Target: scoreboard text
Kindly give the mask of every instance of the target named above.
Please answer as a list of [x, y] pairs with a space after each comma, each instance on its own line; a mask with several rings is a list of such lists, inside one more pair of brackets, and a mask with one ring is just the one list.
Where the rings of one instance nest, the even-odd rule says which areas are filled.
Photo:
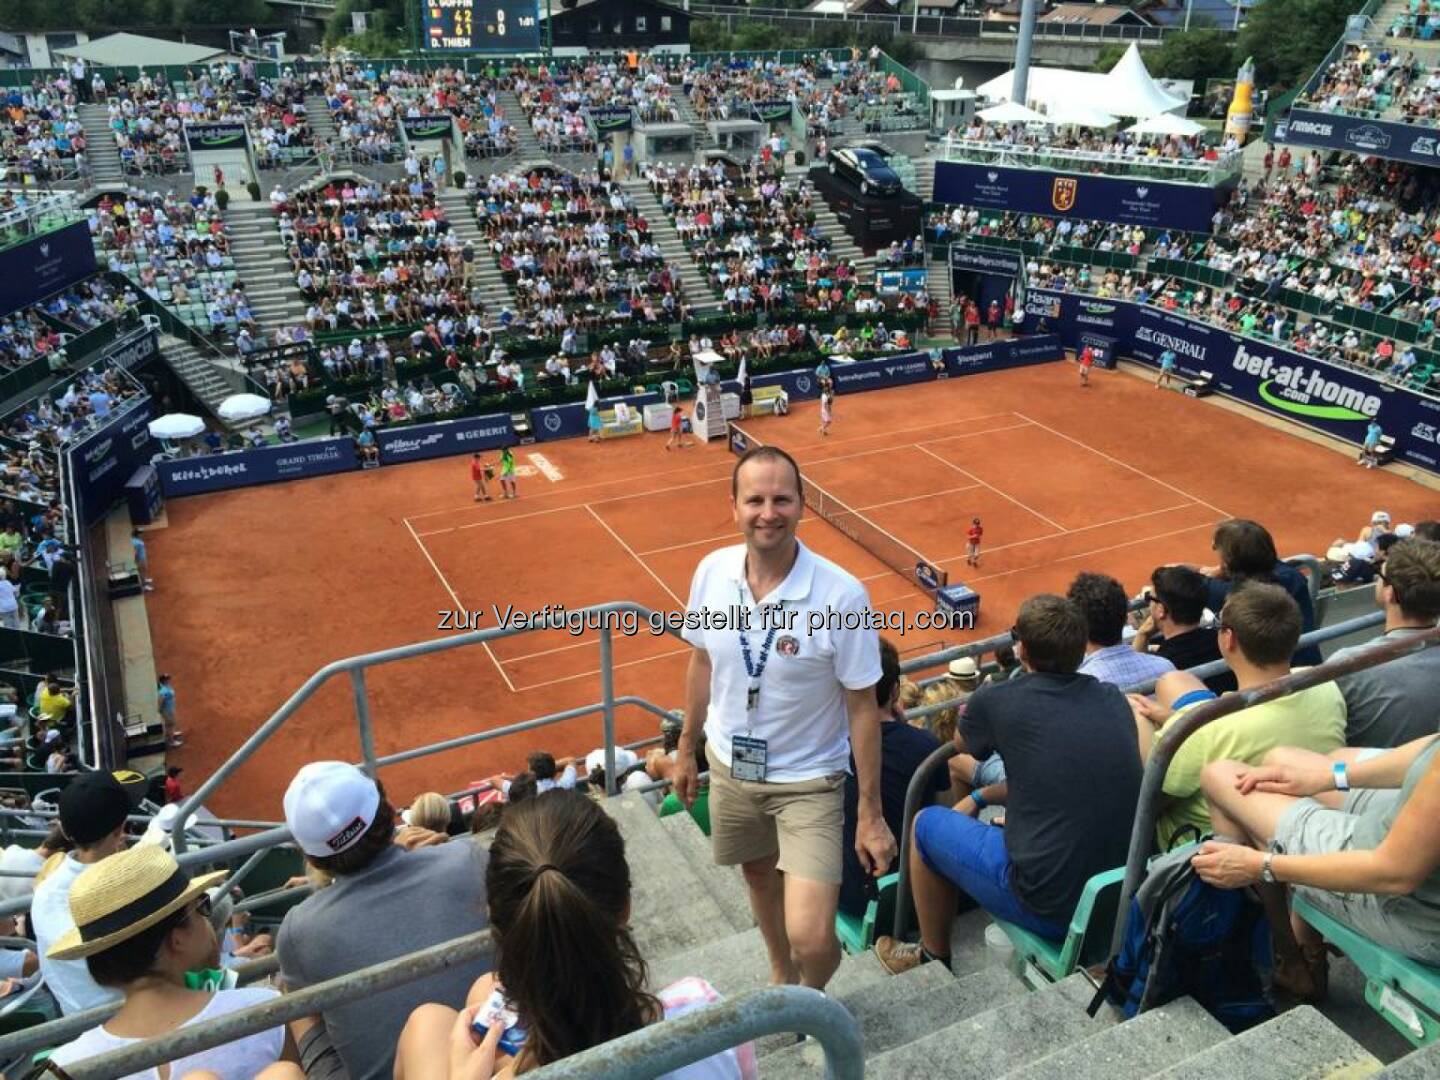
[[539, 51], [540, 41], [537, 0], [433, 0], [422, 0], [423, 47], [427, 50], [518, 52]]

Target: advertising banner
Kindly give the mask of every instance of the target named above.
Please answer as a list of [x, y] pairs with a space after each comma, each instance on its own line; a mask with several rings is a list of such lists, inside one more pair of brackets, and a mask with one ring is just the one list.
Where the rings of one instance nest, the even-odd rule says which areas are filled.
[[1087, 332], [1114, 338], [1117, 353], [1158, 368], [1160, 355], [1168, 349], [1176, 353], [1176, 372], [1189, 380], [1208, 376], [1215, 390], [1279, 417], [1305, 425], [1356, 445], [1362, 442], [1370, 420], [1375, 419], [1396, 442], [1396, 460], [1440, 473], [1440, 402], [1372, 378], [1365, 373], [1297, 353], [1269, 341], [1243, 337], [1180, 314], [1129, 302], [1032, 289], [1026, 300], [1027, 324], [1044, 323], [1073, 348]]
[[936, 162], [933, 198], [938, 202], [1045, 215], [1074, 217], [1208, 233], [1216, 207], [1227, 193], [1227, 188], [1165, 181], [1065, 173], [970, 163]]
[[475, 452], [513, 444], [516, 440], [509, 414], [493, 414], [484, 416], [380, 430], [375, 433], [382, 464], [388, 465]]
[[751, 112], [754, 119], [763, 123], [772, 123], [787, 122], [791, 117], [792, 108], [789, 99], [765, 99], [751, 102]]
[[235, 488], [348, 472], [359, 468], [353, 436], [312, 439], [297, 443], [167, 461], [157, 463], [162, 489], [167, 498], [201, 494]]
[[151, 330], [140, 334], [121, 338], [105, 348], [102, 352], [102, 357], [105, 362], [117, 365], [129, 370], [156, 355], [158, 351], [158, 335]]
[[407, 116], [400, 119], [407, 138], [410, 142], [442, 140], [449, 137], [452, 131], [451, 117], [447, 114]]
[[951, 269], [1016, 278], [1021, 273], [1022, 259], [1020, 254], [1010, 250], [976, 247], [969, 247], [963, 244], [953, 243], [948, 247]]
[[246, 129], [244, 123], [187, 123], [184, 128], [188, 148], [191, 153], [225, 150], [240, 150], [246, 147]]
[[1292, 108], [1287, 118], [1276, 123], [1273, 141], [1301, 146], [1325, 148], [1432, 166], [1440, 164], [1437, 154], [1437, 134], [1434, 129], [1411, 124]]
[[952, 376], [960, 376], [1054, 361], [1063, 357], [1060, 338], [1055, 333], [997, 340], [987, 344], [943, 350], [947, 372]]
[[588, 109], [589, 115], [593, 121], [598, 132], [605, 133], [631, 130], [633, 123], [631, 108], [620, 106], [593, 106]]
[[96, 259], [86, 220], [82, 220], [0, 252], [0, 316], [7, 315], [71, 286], [96, 272]]
[[850, 363], [831, 362], [831, 371], [837, 394], [853, 393], [859, 391], [933, 380], [937, 377], [928, 353], [909, 353]]
[[147, 425], [153, 415], [152, 402], [146, 396], [111, 423], [89, 435], [67, 451], [75, 479], [82, 517], [87, 525], [105, 514], [113, 502], [123, 495], [126, 483], [139, 466], [147, 462], [151, 456], [152, 441]]

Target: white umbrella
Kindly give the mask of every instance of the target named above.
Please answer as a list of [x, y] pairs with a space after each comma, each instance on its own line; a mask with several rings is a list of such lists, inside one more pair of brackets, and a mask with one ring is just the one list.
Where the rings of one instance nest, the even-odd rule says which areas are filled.
[[1021, 104], [1011, 101], [1006, 101], [977, 113], [979, 118], [987, 123], [1004, 124], [1031, 123], [1049, 123], [1047, 117]]
[[268, 414], [271, 410], [271, 402], [265, 397], [251, 393], [239, 393], [228, 397], [222, 401], [217, 410], [217, 414], [224, 420], [238, 422], [255, 419]]
[[1049, 122], [1056, 125], [1070, 125], [1091, 128], [1107, 128], [1118, 123], [1118, 119], [1098, 108], [1079, 101], [1068, 100], [1055, 103], [1047, 115]]
[[149, 433], [157, 439], [182, 439], [194, 437], [203, 433], [206, 429], [205, 420], [193, 415], [180, 413], [172, 413], [160, 416], [148, 424]]
[[1143, 120], [1126, 129], [1127, 133], [1136, 134], [1151, 134], [1189, 136], [1197, 135], [1205, 130], [1204, 126], [1188, 118], [1171, 113], [1161, 113]]

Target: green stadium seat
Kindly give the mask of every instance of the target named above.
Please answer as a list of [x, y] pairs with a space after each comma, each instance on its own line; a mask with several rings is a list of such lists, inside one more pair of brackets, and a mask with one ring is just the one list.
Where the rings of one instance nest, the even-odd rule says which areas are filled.
[[1015, 947], [1015, 963], [1021, 975], [1027, 977], [1031, 969], [1038, 970], [1046, 981], [1058, 982], [1080, 968], [1107, 961], [1110, 942], [1109, 931], [1114, 926], [1121, 886], [1125, 875], [1124, 866], [1095, 875], [1087, 882], [1071, 919], [1066, 937], [1062, 942], [1051, 941], [1016, 925], [997, 919], [993, 920], [1005, 933]]
[[1353, 962], [1366, 977], [1365, 997], [1368, 1004], [1415, 1046], [1426, 1046], [1440, 1039], [1440, 968], [1429, 967], [1374, 942], [1314, 907], [1297, 894], [1293, 899], [1292, 910]]
[[844, 950], [853, 955], [864, 954], [875, 942], [877, 925], [887, 927], [893, 924], [895, 907], [898, 891], [899, 873], [893, 873], [878, 879], [878, 896], [870, 900], [863, 915], [859, 916], [837, 913], [835, 924], [836, 934]]

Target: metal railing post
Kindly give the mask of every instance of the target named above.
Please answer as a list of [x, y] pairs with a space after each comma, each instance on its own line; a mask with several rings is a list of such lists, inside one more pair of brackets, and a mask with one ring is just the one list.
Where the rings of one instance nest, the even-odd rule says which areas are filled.
[[605, 766], [605, 786], [607, 795], [614, 795], [617, 789], [616, 780], [614, 725], [613, 649], [612, 631], [608, 623], [600, 628], [600, 673], [602, 693], [602, 723]]
[[960, 752], [952, 742], [942, 744], [927, 757], [911, 778], [906, 792], [901, 836], [897, 838], [899, 845], [899, 870], [892, 936], [899, 940], [903, 939], [909, 928], [909, 915], [911, 904], [911, 888], [909, 864], [912, 824], [920, 809], [922, 799], [926, 799], [930, 785], [930, 779], [935, 770]]
[[365, 678], [364, 668], [354, 668], [349, 673], [353, 692], [364, 771], [374, 779], [377, 775], [377, 771], [372, 722]]

